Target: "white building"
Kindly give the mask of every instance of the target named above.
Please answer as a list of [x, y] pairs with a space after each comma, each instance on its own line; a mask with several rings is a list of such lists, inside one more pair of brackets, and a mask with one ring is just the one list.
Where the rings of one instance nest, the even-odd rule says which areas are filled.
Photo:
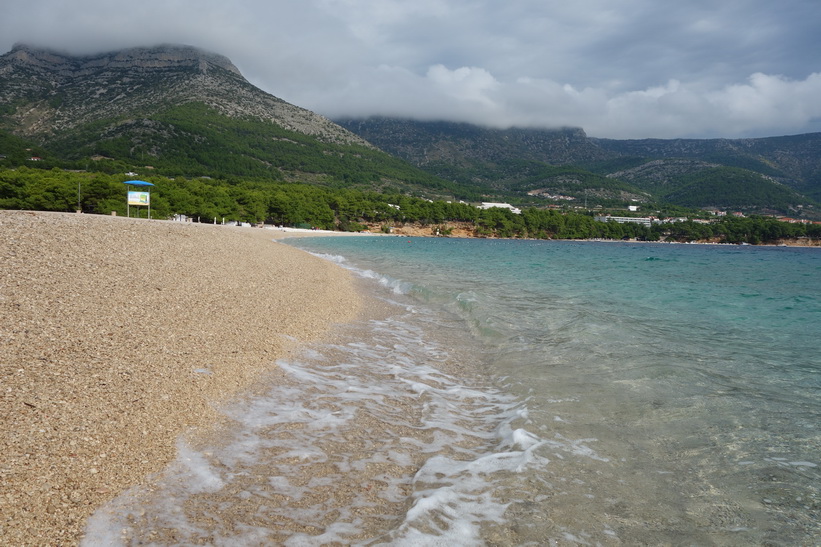
[[621, 217], [611, 216], [600, 216], [594, 217], [594, 220], [601, 222], [611, 222], [609, 221], [620, 223], [634, 223], [641, 224], [648, 227], [652, 225], [654, 219], [647, 217]]
[[521, 214], [521, 210], [511, 205], [512, 204], [502, 203], [482, 202], [480, 206], [478, 206], [479, 209], [483, 209], [498, 208], [507, 209], [516, 214]]

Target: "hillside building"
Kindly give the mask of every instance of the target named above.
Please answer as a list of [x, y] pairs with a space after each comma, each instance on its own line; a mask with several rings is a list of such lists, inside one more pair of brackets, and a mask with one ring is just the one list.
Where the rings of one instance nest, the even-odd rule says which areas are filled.
[[521, 210], [515, 207], [510, 204], [504, 203], [482, 202], [477, 208], [481, 209], [500, 208], [509, 210], [515, 214], [521, 214]]

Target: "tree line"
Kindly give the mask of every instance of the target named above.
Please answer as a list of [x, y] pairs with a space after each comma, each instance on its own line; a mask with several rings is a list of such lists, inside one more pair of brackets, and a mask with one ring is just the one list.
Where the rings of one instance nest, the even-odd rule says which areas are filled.
[[[172, 178], [153, 176], [146, 178], [155, 185], [151, 194], [152, 218], [169, 218], [175, 215], [182, 215], [205, 222], [232, 221], [308, 227], [331, 230], [358, 231], [369, 225], [395, 226], [409, 224], [437, 227], [442, 226], [440, 233], [447, 233], [447, 222], [469, 223], [479, 237], [582, 239], [621, 239], [691, 241], [707, 240], [731, 243], [766, 243], [786, 239], [821, 237], [821, 225], [789, 224], [769, 217], [727, 218], [708, 224], [691, 221], [648, 226], [632, 223], [598, 222], [591, 213], [529, 208], [518, 214], [503, 208], [480, 209], [465, 203], [433, 201], [397, 192], [379, 193], [372, 191], [250, 179]], [[45, 170], [21, 167], [16, 169], [0, 170], [0, 208], [54, 211], [81, 211], [85, 213], [126, 215], [126, 178], [122, 175], [67, 171], [59, 169]], [[147, 216], [147, 210], [131, 206], [131, 215]]]

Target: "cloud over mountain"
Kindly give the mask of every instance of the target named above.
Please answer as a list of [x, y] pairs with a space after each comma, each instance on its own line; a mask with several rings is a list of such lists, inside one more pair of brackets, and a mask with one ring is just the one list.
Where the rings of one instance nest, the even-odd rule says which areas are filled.
[[499, 126], [582, 126], [590, 135], [619, 138], [672, 137], [756, 136], [821, 131], [821, 61], [817, 56], [821, 15], [815, 0], [788, 0], [775, 4], [761, 0], [729, 0], [721, 3], [687, 0], [672, 5], [651, 0], [611, 0], [483, 2], [468, 0], [308, 0], [301, 2], [242, 0], [228, 4], [211, 0], [147, 0], [137, 3], [84, 0], [69, 3], [52, 0], [32, 0], [24, 5], [6, 5], [0, 24], [0, 47], [5, 53], [18, 40], [80, 54], [161, 43], [186, 43], [228, 56], [252, 83], [290, 102], [332, 117], [379, 114], [427, 119], [440, 118]]

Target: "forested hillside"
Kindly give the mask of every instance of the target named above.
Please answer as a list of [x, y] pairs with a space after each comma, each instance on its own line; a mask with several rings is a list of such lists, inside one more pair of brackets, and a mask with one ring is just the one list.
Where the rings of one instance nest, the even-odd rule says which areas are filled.
[[[368, 229], [390, 233], [394, 228], [411, 225], [425, 229], [428, 235], [448, 236], [457, 224], [474, 237], [584, 239], [591, 238], [683, 241], [700, 240], [734, 243], [775, 243], [783, 239], [821, 238], [821, 224], [790, 224], [766, 217], [746, 218], [729, 217], [714, 223], [688, 221], [649, 227], [633, 223], [599, 222], [589, 213], [528, 208], [519, 215], [505, 208], [480, 209], [469, 204], [427, 200], [398, 193], [382, 193], [285, 182], [235, 181], [201, 178], [192, 179], [152, 176], [151, 210], [152, 218], [166, 218], [182, 214], [196, 221], [221, 223], [233, 221], [349, 231]], [[88, 213], [126, 215], [126, 188], [120, 175], [72, 172], [56, 169], [49, 171], [24, 167], [12, 170], [0, 170], [0, 208], [54, 211], [81, 211]], [[131, 207], [130, 215], [147, 219], [148, 207]]]
[[591, 138], [580, 129], [492, 129], [463, 124], [378, 118], [338, 120], [340, 124], [379, 147], [403, 158], [431, 173], [460, 183], [516, 196], [517, 203], [539, 204], [532, 195], [541, 197], [541, 203], [563, 204], [570, 200], [607, 207], [637, 203], [651, 209], [667, 204], [698, 208], [726, 207], [753, 213], [777, 213], [821, 219], [821, 134], [755, 139], [630, 140], [626, 141]]
[[821, 200], [821, 133], [749, 139], [655, 139], [633, 140], [591, 139], [593, 143], [605, 150], [623, 157], [635, 157], [659, 159], [676, 158], [694, 159], [724, 166], [745, 169], [769, 177], [817, 201]]
[[30, 165], [35, 160], [40, 168], [58, 167], [115, 173], [135, 172], [187, 177], [238, 178], [277, 181], [299, 181], [320, 185], [407, 192], [432, 197], [467, 199], [479, 197], [475, 190], [438, 178], [376, 148], [364, 140], [319, 115], [276, 98], [249, 84], [227, 58], [186, 47], [141, 48], [88, 57], [73, 57], [19, 45], [0, 59], [0, 166]]

